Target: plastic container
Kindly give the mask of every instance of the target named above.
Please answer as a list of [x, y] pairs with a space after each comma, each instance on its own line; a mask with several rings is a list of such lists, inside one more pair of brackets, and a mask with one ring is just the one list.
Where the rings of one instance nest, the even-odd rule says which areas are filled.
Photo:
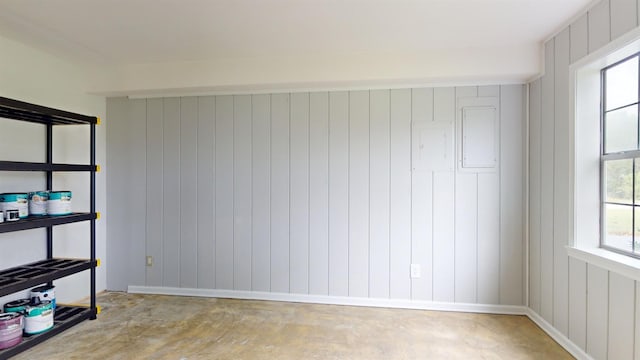
[[51, 191], [49, 194], [49, 199], [47, 203], [47, 211], [48, 215], [70, 215], [72, 212], [71, 207], [72, 195], [72, 191]]
[[28, 193], [5, 193], [0, 195], [0, 210], [6, 211], [7, 210], [19, 210], [19, 218], [22, 219], [27, 218], [29, 214], [28, 203]]

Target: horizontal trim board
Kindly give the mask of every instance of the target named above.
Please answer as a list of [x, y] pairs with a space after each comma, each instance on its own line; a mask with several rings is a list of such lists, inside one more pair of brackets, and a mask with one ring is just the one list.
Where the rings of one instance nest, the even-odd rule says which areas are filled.
[[330, 296], [261, 292], [225, 290], [145, 286], [128, 286], [128, 293], [139, 294], [145, 294], [223, 298], [250, 300], [257, 300], [304, 303], [331, 305], [357, 306], [423, 310], [479, 313], [509, 315], [527, 315], [527, 308], [523, 306], [459, 303], [382, 299]]
[[125, 96], [131, 99], [148, 99], [173, 97], [243, 95], [255, 95], [293, 93], [320, 92], [390, 90], [427, 88], [483, 86], [526, 85], [529, 80], [499, 79], [483, 80], [479, 79], [466, 81], [457, 80], [445, 81], [447, 80], [429, 82], [417, 80], [413, 83], [409, 80], [403, 82], [383, 81], [336, 83], [286, 84], [223, 86], [208, 88], [182, 88], [162, 90], [143, 90], [113, 93], [90, 93], [94, 95], [113, 97]]
[[592, 360], [594, 359], [569, 339], [552, 325], [545, 320], [538, 314], [528, 307], [527, 309], [526, 315], [535, 323], [546, 333], [555, 341], [577, 359], [582, 360]]

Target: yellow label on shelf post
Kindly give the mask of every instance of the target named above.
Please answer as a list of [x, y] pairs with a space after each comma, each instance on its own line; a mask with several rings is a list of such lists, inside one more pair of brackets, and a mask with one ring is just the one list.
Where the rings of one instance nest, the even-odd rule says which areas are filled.
[[96, 267], [100, 267], [101, 265], [101, 261], [98, 257], [98, 259], [96, 259], [97, 264]]
[[101, 218], [101, 214], [102, 213], [98, 212], [96, 214], [96, 220], [100, 219]]
[[100, 165], [96, 165], [96, 172], [100, 172], [101, 170], [101, 166]]
[[101, 118], [99, 117], [97, 117], [96, 125], [97, 123], [97, 125], [101, 125]]
[[98, 314], [102, 313], [101, 312], [101, 307], [100, 305], [96, 305], [97, 313]]

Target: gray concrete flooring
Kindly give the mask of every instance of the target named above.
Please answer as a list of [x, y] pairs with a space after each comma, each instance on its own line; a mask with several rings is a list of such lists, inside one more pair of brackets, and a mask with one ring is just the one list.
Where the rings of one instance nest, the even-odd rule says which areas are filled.
[[149, 295], [142, 295], [108, 292], [99, 295], [98, 302], [104, 309], [97, 320], [85, 322], [21, 354], [13, 359], [189, 359], [465, 359], [571, 359], [572, 357], [525, 316], [493, 315], [292, 303]]

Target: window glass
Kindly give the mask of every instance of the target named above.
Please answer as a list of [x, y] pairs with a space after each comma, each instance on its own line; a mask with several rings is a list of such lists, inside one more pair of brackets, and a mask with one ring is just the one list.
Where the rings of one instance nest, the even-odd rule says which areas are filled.
[[637, 104], [620, 109], [605, 113], [605, 154], [623, 151], [636, 150], [638, 147], [638, 118], [638, 109]]
[[612, 203], [633, 204], [633, 199], [634, 195], [633, 190], [634, 181], [633, 172], [633, 159], [623, 159], [621, 160], [611, 160], [605, 162], [606, 182], [606, 201]]
[[606, 70], [606, 87], [605, 92], [606, 102], [605, 109], [606, 111], [638, 102], [638, 57], [634, 57], [624, 62]]
[[605, 237], [604, 242], [606, 245], [622, 251], [631, 252], [633, 251], [632, 243], [633, 213], [633, 206], [606, 204], [605, 207]]

